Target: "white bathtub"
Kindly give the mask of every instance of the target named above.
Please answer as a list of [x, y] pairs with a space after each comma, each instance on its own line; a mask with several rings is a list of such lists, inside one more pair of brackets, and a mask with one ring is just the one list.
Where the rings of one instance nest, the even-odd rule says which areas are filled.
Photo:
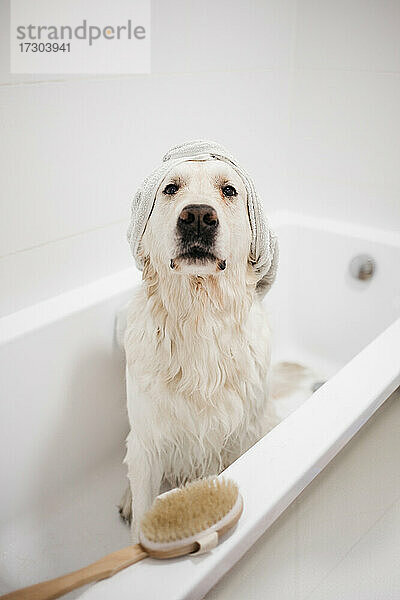
[[[240, 485], [246, 509], [235, 531], [209, 555], [162, 562], [146, 559], [112, 578], [68, 596], [88, 599], [169, 598], [228, 598], [357, 598], [356, 591], [368, 582], [368, 593], [359, 598], [399, 598], [392, 591], [400, 588], [400, 568], [396, 570], [393, 540], [382, 540], [382, 523], [393, 533], [399, 525], [400, 478], [398, 469], [400, 412], [393, 393], [400, 384], [400, 235], [282, 213], [273, 218], [281, 243], [281, 264], [278, 281], [266, 299], [275, 338], [275, 359], [297, 360], [309, 365], [330, 381], [227, 470]], [[119, 520], [116, 506], [126, 483], [122, 461], [127, 424], [124, 402], [123, 357], [115, 341], [115, 313], [127, 300], [140, 275], [130, 269], [1, 319], [0, 371], [1, 375], [0, 436], [1, 491], [0, 504], [0, 593], [72, 570], [130, 542], [128, 530]], [[348, 269], [352, 256], [368, 253], [377, 261], [376, 275], [368, 283], [351, 279]], [[376, 548], [367, 536], [374, 532], [380, 552], [373, 554], [373, 566], [357, 574], [349, 561], [355, 548]], [[390, 568], [389, 584], [382, 584], [383, 569]], [[349, 596], [336, 590], [348, 588], [350, 578], [354, 585]], [[376, 581], [376, 589], [388, 592], [378, 597], [371, 587]], [[378, 413], [363, 427], [380, 406]]]

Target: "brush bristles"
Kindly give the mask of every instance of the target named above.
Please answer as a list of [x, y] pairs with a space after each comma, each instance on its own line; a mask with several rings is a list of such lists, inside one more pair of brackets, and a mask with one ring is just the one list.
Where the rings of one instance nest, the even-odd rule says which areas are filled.
[[195, 481], [171, 493], [156, 499], [152, 507], [143, 518], [140, 528], [145, 537], [152, 542], [165, 543], [184, 539], [197, 534], [216, 524], [233, 508], [238, 497], [238, 488], [234, 481], [214, 478]]

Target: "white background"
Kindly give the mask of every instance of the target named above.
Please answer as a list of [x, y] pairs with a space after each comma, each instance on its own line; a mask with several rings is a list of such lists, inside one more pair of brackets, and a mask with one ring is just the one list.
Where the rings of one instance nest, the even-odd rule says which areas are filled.
[[1, 46], [0, 126], [1, 204], [0, 227], [0, 315], [7, 313], [133, 264], [125, 238], [130, 200], [139, 182], [155, 166], [168, 147], [192, 138], [213, 138], [225, 144], [254, 176], [268, 213], [281, 208], [394, 230], [400, 228], [400, 2], [396, 0], [250, 0], [203, 0], [199, 2], [152, 0], [152, 75], [115, 76], [9, 75], [8, 0], [0, 0]]

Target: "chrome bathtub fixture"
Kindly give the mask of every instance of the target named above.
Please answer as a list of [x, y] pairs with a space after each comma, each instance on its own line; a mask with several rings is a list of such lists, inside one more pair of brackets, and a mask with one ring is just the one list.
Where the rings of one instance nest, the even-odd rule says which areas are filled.
[[376, 264], [374, 260], [371, 256], [367, 255], [358, 255], [351, 260], [350, 265], [350, 272], [353, 278], [365, 281], [370, 280], [373, 276], [375, 272], [376, 268]]

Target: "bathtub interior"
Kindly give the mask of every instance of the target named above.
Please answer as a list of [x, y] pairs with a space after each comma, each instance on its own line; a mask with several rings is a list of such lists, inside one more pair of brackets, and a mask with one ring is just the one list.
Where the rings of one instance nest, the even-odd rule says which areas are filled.
[[[0, 347], [0, 377], [6, 393], [0, 405], [1, 448], [0, 459], [2, 478], [0, 540], [0, 592], [5, 592], [79, 568], [114, 550], [129, 544], [129, 529], [120, 521], [116, 506], [125, 487], [125, 469], [122, 464], [127, 426], [124, 383], [124, 358], [114, 339], [115, 313], [128, 296], [125, 292], [35, 330]], [[74, 598], [80, 592], [74, 592], [65, 597]]]
[[[386, 235], [382, 232], [353, 228], [349, 230], [342, 224], [291, 216], [288, 223], [282, 222], [282, 217], [277, 217], [276, 229], [280, 244], [280, 263], [276, 282], [265, 300], [273, 337], [273, 361], [290, 360], [304, 364], [315, 370], [322, 380], [330, 377], [395, 320], [400, 315], [400, 236]], [[369, 255], [374, 259], [376, 267], [373, 277], [365, 282], [352, 277], [349, 268], [351, 260], [357, 255]]]
[[[125, 485], [125, 469], [122, 464], [127, 424], [124, 396], [124, 358], [115, 341], [115, 314], [129, 297], [130, 292], [116, 290], [108, 298], [14, 339], [0, 347], [0, 365], [4, 399], [0, 404], [1, 448], [0, 456], [2, 479], [0, 541], [1, 554], [0, 593], [75, 569], [129, 543], [129, 529], [120, 522], [116, 507]], [[314, 224], [277, 223], [276, 228], [280, 239], [281, 263], [277, 282], [265, 300], [274, 339], [273, 360], [293, 360], [309, 366], [323, 379], [331, 376], [399, 315], [400, 289], [394, 271], [400, 260], [400, 247], [362, 236], [342, 234]], [[348, 271], [351, 258], [360, 253], [372, 254], [377, 264], [376, 276], [367, 283], [351, 280]]]

